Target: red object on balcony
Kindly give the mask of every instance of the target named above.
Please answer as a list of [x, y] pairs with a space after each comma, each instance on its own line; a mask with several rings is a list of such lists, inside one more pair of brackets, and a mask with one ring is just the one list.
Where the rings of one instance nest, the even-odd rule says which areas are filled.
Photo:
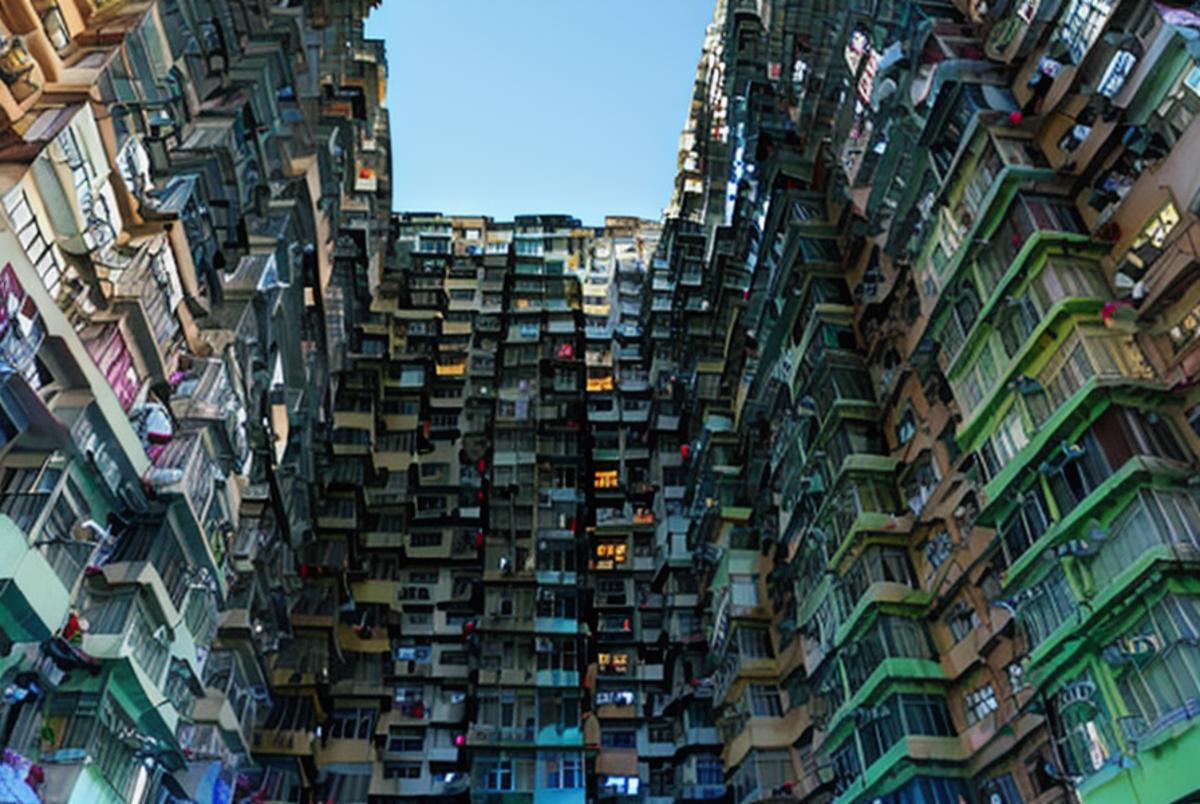
[[475, 546], [477, 550], [483, 548], [485, 541], [485, 537], [484, 532], [481, 530], [477, 532], [475, 538]]
[[468, 635], [472, 633], [475, 627], [475, 624], [473, 620], [469, 620], [464, 622], [462, 628], [464, 635]]
[[1010, 123], [1014, 125], [1018, 125], [1022, 123], [1024, 119], [1023, 113], [1018, 110], [1010, 112], [1008, 118]]
[[71, 612], [67, 622], [63, 627], [61, 635], [63, 639], [70, 641], [74, 636], [81, 631], [78, 616], [75, 612]]
[[1134, 306], [1132, 301], [1125, 299], [1106, 302], [1101, 311], [1101, 319], [1105, 325], [1111, 326], [1114, 322], [1114, 319], [1119, 317], [1124, 318], [1128, 317], [1131, 318], [1132, 314], [1119, 315], [1119, 311], [1123, 309], [1128, 309], [1132, 310]]
[[456, 747], [460, 747], [464, 746], [466, 742], [466, 737], [462, 734], [456, 735], [454, 740]]
[[690, 451], [690, 447], [687, 443], [680, 445], [680, 454], [682, 458], [686, 460], [689, 456]]

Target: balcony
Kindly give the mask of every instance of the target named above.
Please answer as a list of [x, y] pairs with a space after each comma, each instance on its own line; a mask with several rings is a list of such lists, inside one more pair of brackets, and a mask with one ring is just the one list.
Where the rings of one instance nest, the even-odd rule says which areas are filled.
[[470, 787], [469, 775], [457, 773], [447, 773], [431, 774], [423, 766], [421, 774], [415, 778], [409, 777], [389, 776], [384, 764], [377, 763], [373, 766], [369, 794], [373, 797], [378, 796], [403, 800], [411, 800], [427, 796], [439, 796], [456, 797], [468, 794]]
[[559, 668], [545, 669], [539, 668], [535, 675], [535, 684], [539, 687], [550, 687], [573, 688], [580, 686], [580, 674], [577, 670], [557, 669]]
[[[1041, 263], [1037, 273], [1019, 297], [1006, 297], [1005, 293], [1030, 261], [1034, 243], [1027, 243], [1011, 264], [1005, 263], [1000, 276], [987, 276], [981, 267], [975, 281], [965, 280], [954, 293], [953, 303], [945, 314], [937, 334], [942, 346], [937, 357], [947, 376], [957, 376], [971, 369], [964, 364], [966, 356], [980, 357], [977, 345], [1003, 355], [1009, 361], [1028, 351], [1030, 337], [1048, 329], [1052, 319], [1066, 314], [1095, 313], [1112, 294], [1098, 265], [1051, 256]], [[975, 287], [988, 288], [988, 295], [980, 298]], [[985, 252], [989, 259], [1004, 259], [996, 255], [999, 250]]]
[[475, 723], [471, 725], [467, 735], [467, 744], [472, 747], [532, 747], [535, 743], [535, 736], [536, 730], [532, 723], [526, 727], [504, 727], [491, 724]]
[[314, 737], [313, 725], [316, 721], [316, 713], [313, 698], [306, 696], [281, 696], [276, 701], [262, 728], [255, 730], [253, 737], [254, 752], [269, 755], [311, 756]]
[[[997, 452], [998, 439], [994, 437], [983, 453], [987, 482], [985, 497], [990, 503], [1016, 474], [1020, 473], [1038, 451], [1045, 450], [1062, 426], [1073, 418], [1084, 401], [1099, 387], [1127, 385], [1150, 393], [1161, 386], [1152, 380], [1154, 374], [1136, 344], [1128, 337], [1110, 335], [1095, 327], [1079, 326], [1067, 332], [1049, 360], [1038, 373], [1028, 392], [1000, 385], [993, 394], [1009, 393], [1016, 396], [1017, 404], [1001, 424], [1015, 440]], [[960, 428], [959, 439], [969, 444], [976, 438], [983, 419], [982, 411], [992, 405], [990, 400]], [[1015, 422], [1016, 417], [1023, 414], [1022, 422]]]
[[25, 535], [9, 516], [0, 514], [0, 612], [3, 633], [10, 640], [16, 642], [45, 640], [59, 629], [70, 607], [70, 594], [60, 581], [44, 556], [29, 546]]
[[223, 733], [232, 736], [232, 742], [228, 750], [249, 755], [257, 711], [257, 704], [250, 684], [242, 668], [240, 659], [233, 651], [213, 651], [204, 662], [204, 683], [207, 693], [198, 703], [192, 717], [197, 721], [215, 723]]
[[193, 431], [176, 435], [155, 458], [149, 479], [160, 495], [181, 497], [186, 500], [197, 529], [202, 529], [202, 524], [207, 520], [209, 506], [216, 493], [216, 484], [214, 479], [220, 475], [216, 464], [209, 455], [200, 431]]
[[9, 65], [0, 76], [0, 121], [6, 124], [16, 123], [40, 99], [45, 81], [41, 65], [35, 59], [21, 37], [12, 35], [0, 24], [0, 34], [4, 36], [5, 43], [0, 54]]
[[109, 183], [109, 167], [95, 120], [89, 110], [83, 109], [63, 128], [56, 132], [34, 164], [33, 175], [63, 250], [76, 255], [87, 254], [115, 241], [123, 226], [115, 195]]

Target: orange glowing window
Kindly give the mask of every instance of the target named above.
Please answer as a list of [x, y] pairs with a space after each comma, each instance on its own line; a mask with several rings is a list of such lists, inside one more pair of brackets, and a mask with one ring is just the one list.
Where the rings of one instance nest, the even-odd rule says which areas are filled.
[[627, 546], [625, 543], [618, 542], [614, 543], [601, 543], [596, 546], [597, 569], [611, 569], [618, 565], [625, 564], [627, 557]]
[[628, 672], [628, 655], [621, 653], [616, 654], [604, 653], [600, 653], [598, 656], [599, 669], [601, 673], [612, 674], [624, 674]]

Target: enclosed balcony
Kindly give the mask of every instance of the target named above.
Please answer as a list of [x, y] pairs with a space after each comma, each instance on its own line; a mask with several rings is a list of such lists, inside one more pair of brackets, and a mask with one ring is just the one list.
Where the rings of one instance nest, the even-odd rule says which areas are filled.
[[[88, 621], [89, 629], [83, 637], [83, 650], [94, 657], [102, 659], [130, 659], [141, 671], [132, 682], [140, 688], [145, 682], [155, 689], [142, 691], [155, 697], [161, 697], [173, 639], [164, 622], [152, 610], [147, 601], [135, 591], [89, 595], [80, 606], [82, 614]], [[164, 716], [178, 717], [177, 713], [163, 712]]]
[[198, 431], [176, 434], [156, 457], [150, 479], [158, 493], [164, 495], [177, 495], [186, 501], [192, 517], [198, 527], [207, 520], [209, 507], [216, 493], [216, 478], [221, 475], [216, 463], [210, 455], [202, 433]]
[[13, 30], [0, 18], [0, 35], [5, 43], [0, 51], [4, 66], [0, 73], [0, 113], [5, 124], [16, 123], [40, 99], [45, 80], [42, 68], [31, 52], [25, 37], [18, 35], [26, 32]]
[[253, 741], [254, 751], [269, 755], [305, 756], [310, 754], [315, 733], [316, 714], [315, 701], [310, 695], [291, 696], [282, 695], [277, 697], [263, 725], [254, 732]]
[[890, 696], [878, 704], [859, 707], [836, 735], [830, 735], [830, 747], [844, 743], [841, 747], [832, 750], [835, 765], [839, 764], [838, 756], [843, 750], [858, 753], [854, 760], [844, 762], [847, 767], [854, 769], [855, 780], [843, 779], [845, 801], [866, 794], [866, 785], [878, 783], [889, 770], [905, 760], [928, 761], [933, 768], [938, 763], [959, 763], [965, 758], [943, 699], [940, 695], [913, 693], [899, 693]]
[[3, 616], [2, 630], [5, 637], [13, 642], [41, 641], [57, 631], [67, 614], [70, 602], [68, 588], [58, 577], [53, 568], [43, 555], [31, 548], [23, 531], [9, 516], [0, 513], [0, 568], [0, 612]]
[[195, 719], [214, 722], [224, 731], [233, 735], [231, 750], [236, 750], [247, 754], [251, 751], [253, 731], [258, 717], [259, 697], [255, 693], [242, 665], [242, 661], [236, 651], [212, 651], [205, 660], [203, 681], [207, 696], [198, 703]]
[[63, 250], [76, 255], [84, 254], [114, 243], [124, 227], [115, 195], [109, 181], [110, 169], [95, 121], [90, 111], [85, 107], [58, 131], [52, 122], [49, 130], [54, 132], [53, 140], [33, 165], [33, 175]]
[[[1045, 330], [1051, 319], [1074, 312], [1091, 312], [1112, 295], [1098, 264], [1083, 260], [1051, 255], [1039, 265], [1037, 272], [1019, 292], [1009, 296], [1002, 295], [1007, 286], [977, 285], [969, 280], [962, 282], [955, 292], [952, 304], [947, 310], [938, 334], [942, 347], [938, 357], [944, 371], [952, 376], [973, 370], [966, 360], [992, 359], [1002, 367], [1031, 349], [1030, 338], [1037, 332]], [[976, 287], [987, 287], [989, 296], [981, 297]]]
[[[1131, 337], [1086, 324], [1077, 324], [1070, 329], [1060, 328], [1055, 335], [1059, 340], [1054, 349], [1040, 351], [1031, 375], [1019, 375], [1017, 365], [1010, 366], [1007, 374], [987, 384], [994, 387], [986, 403], [960, 427], [958, 437], [966, 441], [977, 438], [985, 417], [981, 411], [995, 408], [998, 401], [1010, 397], [1017, 400], [993, 429], [991, 438], [981, 446], [984, 468], [990, 481], [1004, 473], [1005, 465], [1029, 443], [1052, 435], [1054, 430], [1042, 430], [1048, 425], [1067, 421], [1089, 393], [1102, 386], [1125, 386], [1150, 390], [1155, 389], [1154, 374], [1140, 348]], [[982, 363], [957, 385], [963, 389], [964, 404], [982, 398], [981, 378], [986, 377], [990, 365]], [[988, 496], [992, 499], [995, 489], [989, 487]]]
[[[59, 800], [69, 800], [76, 792], [95, 791], [95, 781], [83, 781], [93, 773], [102, 777], [120, 799], [131, 800], [135, 788], [145, 784], [148, 771], [136, 758], [140, 749], [154, 745], [154, 736], [137, 727], [136, 713], [129, 713], [112, 693], [93, 693], [56, 694], [46, 713], [46, 729], [54, 736], [43, 744], [45, 771], [44, 793]], [[145, 735], [146, 741], [139, 739], [137, 735]]]

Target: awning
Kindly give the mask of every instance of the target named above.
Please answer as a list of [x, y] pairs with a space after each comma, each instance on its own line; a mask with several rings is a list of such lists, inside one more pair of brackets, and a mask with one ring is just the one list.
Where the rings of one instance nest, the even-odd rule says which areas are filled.
[[51, 636], [64, 621], [70, 606], [70, 595], [44, 556], [29, 545], [25, 534], [8, 516], [0, 514], [0, 629], [14, 642], [34, 641], [39, 642]]

